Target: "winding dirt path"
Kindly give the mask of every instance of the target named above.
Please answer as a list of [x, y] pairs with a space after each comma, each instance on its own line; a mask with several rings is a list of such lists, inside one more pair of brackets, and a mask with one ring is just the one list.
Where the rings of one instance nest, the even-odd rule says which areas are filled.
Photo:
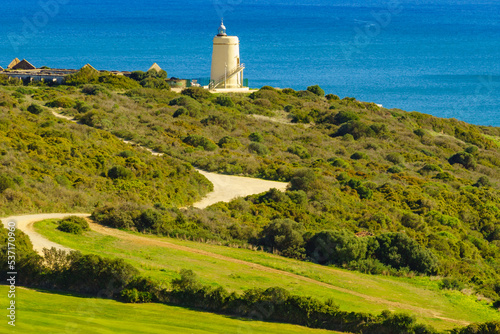
[[[228, 202], [235, 198], [248, 196], [265, 192], [273, 188], [275, 188], [281, 191], [285, 191], [289, 183], [270, 181], [246, 177], [223, 175], [195, 169], [201, 174], [207, 178], [214, 186], [214, 190], [201, 200], [193, 205], [193, 207], [203, 209], [218, 202]], [[146, 150], [155, 156], [163, 156], [164, 154], [143, 146], [131, 141], [120, 138], [119, 139], [128, 144], [139, 147]], [[63, 119], [76, 123], [74, 118], [60, 114], [53, 110], [52, 113], [55, 117]]]

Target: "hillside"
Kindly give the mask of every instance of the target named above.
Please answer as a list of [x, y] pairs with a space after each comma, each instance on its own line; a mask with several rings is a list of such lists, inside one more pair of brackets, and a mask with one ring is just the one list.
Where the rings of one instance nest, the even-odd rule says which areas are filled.
[[[464, 302], [471, 295], [496, 313], [500, 298], [500, 128], [475, 126], [452, 119], [442, 119], [419, 113], [385, 108], [348, 97], [341, 99], [313, 85], [305, 91], [264, 87], [250, 94], [213, 94], [193, 87], [178, 94], [162, 88], [141, 88], [132, 79], [107, 77], [106, 81], [74, 82], [72, 86], [0, 86], [0, 202], [2, 215], [36, 212], [91, 212], [96, 223], [139, 232], [245, 248], [260, 249], [287, 257], [377, 275], [397, 276], [414, 281], [424, 280], [440, 293], [449, 293]], [[291, 182], [286, 192], [274, 190], [213, 205], [203, 210], [191, 207], [179, 209], [200, 199], [213, 186], [191, 167], [224, 174], [250, 176], [269, 180]], [[159, 157], [124, 143], [117, 138], [134, 142], [165, 155]], [[79, 125], [56, 118], [53, 112], [75, 118]]]

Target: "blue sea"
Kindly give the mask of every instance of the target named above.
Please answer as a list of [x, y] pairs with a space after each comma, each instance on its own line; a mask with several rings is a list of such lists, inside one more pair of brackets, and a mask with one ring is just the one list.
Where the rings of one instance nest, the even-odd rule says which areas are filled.
[[79, 68], [88, 63], [99, 69], [120, 70], [147, 70], [155, 61], [172, 76], [184, 78], [209, 77], [212, 41], [223, 15], [228, 34], [240, 36], [241, 60], [246, 64], [245, 77], [249, 79], [251, 88], [266, 85], [284, 88], [304, 89], [310, 85], [318, 84], [327, 92], [382, 104], [386, 107], [426, 113], [441, 117], [455, 118], [474, 124], [500, 126], [500, 2], [488, 0], [313, 0], [309, 1], [227, 0], [141, 0], [18, 0], [3, 2], [0, 29], [0, 66], [6, 67], [13, 58], [25, 58], [38, 67]]

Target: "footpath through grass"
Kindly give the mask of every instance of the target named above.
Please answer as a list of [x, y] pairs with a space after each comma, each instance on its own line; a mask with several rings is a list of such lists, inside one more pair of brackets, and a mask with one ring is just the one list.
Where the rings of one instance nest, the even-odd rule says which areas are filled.
[[[110, 300], [91, 298], [85, 298], [24, 289], [18, 289], [16, 295], [17, 314], [16, 327], [9, 326], [5, 316], [0, 325], [0, 333], [30, 334], [37, 333], [70, 333], [75, 334], [84, 333], [105, 334], [126, 333], [143, 334], [168, 333], [183, 334], [187, 333], [198, 334], [230, 334], [241, 333], [250, 334], [257, 333], [280, 334], [284, 333], [299, 334], [323, 334], [336, 332], [321, 330], [315, 330], [300, 326], [245, 320], [182, 308], [158, 304], [126, 304]], [[0, 286], [0, 301], [3, 309], [7, 302], [7, 286]]]
[[[190, 269], [197, 273], [204, 284], [220, 285], [231, 291], [242, 291], [253, 287], [265, 288], [273, 286], [280, 286], [296, 294], [316, 297], [322, 299], [333, 298], [342, 310], [359, 312], [378, 313], [383, 310], [402, 311], [415, 315], [420, 322], [432, 325], [438, 329], [448, 329], [463, 325], [467, 322], [483, 322], [493, 320], [500, 320], [500, 313], [492, 309], [485, 303], [476, 301], [474, 296], [467, 296], [455, 291], [440, 291], [437, 282], [427, 277], [401, 278], [360, 274], [356, 272], [327, 267], [281, 257], [266, 253], [153, 236], [148, 236], [137, 233], [128, 233], [138, 236], [140, 240], [136, 243], [97, 233], [93, 231], [80, 236], [72, 235], [58, 231], [55, 222], [50, 220], [35, 224], [36, 230], [50, 240], [85, 253], [92, 253], [104, 256], [121, 257], [142, 271], [144, 275], [160, 280], [170, 281], [173, 277], [178, 277], [178, 271], [183, 268]], [[287, 276], [273, 270], [264, 270], [199, 253], [195, 250], [200, 250], [288, 272], [318, 281], [305, 280], [300, 277]], [[148, 240], [155, 241], [161, 240], [193, 249], [193, 252], [157, 246], [147, 243]], [[330, 284], [338, 289], [330, 287], [324, 283]]]

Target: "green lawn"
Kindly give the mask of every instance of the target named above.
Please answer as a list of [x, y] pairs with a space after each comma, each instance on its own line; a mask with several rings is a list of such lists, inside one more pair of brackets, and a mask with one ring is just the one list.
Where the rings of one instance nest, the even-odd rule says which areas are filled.
[[[18, 289], [16, 297], [17, 311], [16, 327], [12, 328], [7, 323], [6, 317], [2, 315], [2, 321], [0, 327], [0, 333], [42, 333], [46, 334], [71, 333], [114, 334], [118, 333], [151, 334], [157, 333], [202, 334], [215, 333], [213, 334], [258, 333], [278, 334], [287, 333], [308, 334], [337, 333], [331, 331], [315, 330], [300, 326], [244, 320], [160, 304], [125, 304], [110, 300], [87, 298], [55, 294], [24, 289]], [[7, 302], [7, 286], [0, 286], [0, 301], [5, 314]]]
[[[445, 292], [438, 289], [437, 281], [433, 281], [427, 277], [401, 278], [367, 275], [285, 258], [266, 253], [153, 236], [141, 236], [156, 240], [163, 240], [174, 244], [225, 256], [300, 275], [301, 277], [290, 277], [278, 272], [260, 270], [247, 265], [188, 251], [171, 249], [147, 244], [135, 244], [112, 237], [93, 232], [87, 232], [81, 236], [70, 235], [56, 230], [54, 221], [44, 221], [36, 224], [37, 231], [55, 242], [83, 252], [123, 258], [143, 272], [143, 274], [160, 280], [171, 280], [181, 268], [191, 269], [198, 274], [203, 284], [220, 285], [232, 291], [240, 291], [254, 287], [281, 286], [297, 294], [314, 296], [322, 299], [333, 298], [342, 310], [375, 313], [386, 309], [408, 312], [417, 316], [418, 320], [440, 329], [448, 329], [459, 326], [464, 322], [482, 322], [492, 320], [500, 320], [500, 313], [494, 310], [485, 303], [476, 301], [474, 296], [466, 296], [458, 292]], [[340, 290], [320, 284], [329, 283]], [[316, 281], [307, 281], [307, 277]]]

